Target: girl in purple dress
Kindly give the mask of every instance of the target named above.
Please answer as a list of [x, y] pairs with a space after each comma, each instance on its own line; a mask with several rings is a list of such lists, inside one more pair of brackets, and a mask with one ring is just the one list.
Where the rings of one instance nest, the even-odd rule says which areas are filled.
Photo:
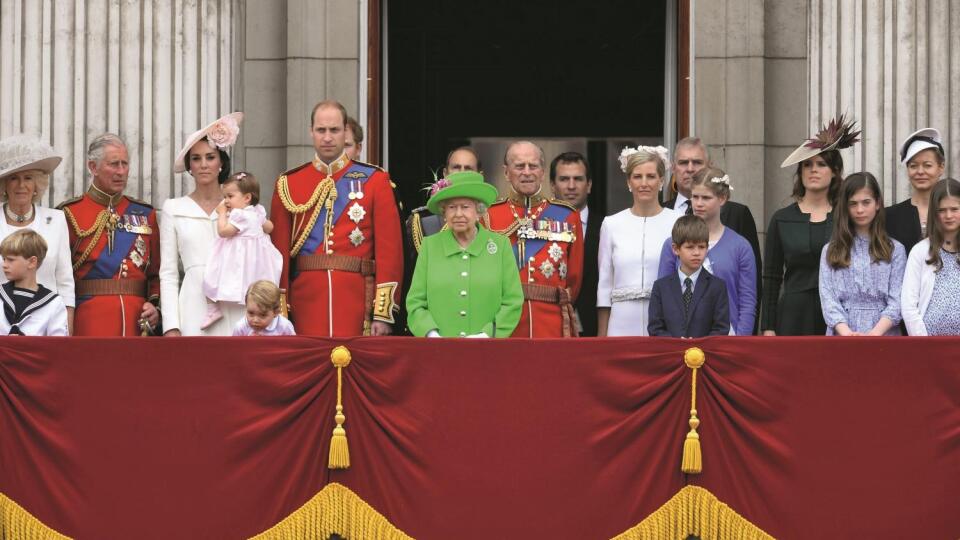
[[[703, 265], [710, 273], [723, 280], [727, 288], [731, 335], [752, 335], [756, 316], [757, 296], [757, 286], [756, 263], [751, 246], [746, 239], [722, 223], [720, 217], [722, 207], [729, 199], [732, 188], [729, 176], [717, 167], [706, 167], [693, 176], [691, 191], [691, 201], [694, 214], [704, 219], [709, 229], [709, 239], [707, 256]], [[669, 237], [662, 247], [658, 277], [663, 277], [677, 272], [678, 260], [671, 247], [671, 241]]]
[[886, 231], [882, 194], [876, 178], [868, 172], [850, 174], [842, 183], [840, 195], [834, 209], [835, 216], [831, 240], [822, 250], [819, 273], [819, 291], [827, 335], [856, 336], [900, 335], [900, 298], [906, 260], [904, 245], [889, 237]]
[[217, 236], [204, 273], [203, 290], [208, 299], [208, 314], [201, 328], [205, 328], [223, 316], [216, 303], [225, 302], [244, 303], [247, 290], [255, 281], [264, 280], [278, 283], [283, 264], [282, 256], [267, 236], [272, 229], [272, 223], [266, 219], [266, 210], [259, 203], [259, 185], [252, 173], [240, 172], [229, 177], [222, 185], [224, 200], [216, 209], [218, 215]]

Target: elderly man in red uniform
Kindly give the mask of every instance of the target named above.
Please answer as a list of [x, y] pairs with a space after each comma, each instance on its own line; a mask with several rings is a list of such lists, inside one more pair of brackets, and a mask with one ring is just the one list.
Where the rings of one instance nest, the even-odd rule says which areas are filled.
[[65, 201], [59, 207], [67, 217], [75, 280], [77, 305], [75, 312], [74, 336], [134, 336], [160, 333], [159, 290], [160, 247], [156, 213], [151, 205], [124, 195], [129, 173], [129, 159], [125, 143], [117, 135], [105, 134], [93, 139], [88, 149], [87, 166], [92, 176], [91, 185], [83, 196]]
[[507, 149], [504, 158], [504, 170], [511, 187], [511, 194], [491, 206], [484, 221], [488, 228], [509, 237], [514, 247], [525, 299], [521, 320], [513, 334], [514, 337], [567, 337], [576, 336], [575, 322], [572, 303], [576, 300], [581, 283], [584, 247], [581, 221], [577, 210], [565, 202], [541, 196], [545, 162], [542, 148], [528, 141], [513, 142]]
[[328, 100], [317, 104], [311, 114], [311, 134], [316, 152], [315, 159], [283, 174], [277, 180], [272, 203], [271, 218], [274, 224], [272, 240], [285, 259], [279, 285], [286, 290], [290, 317], [298, 334], [325, 336], [389, 335], [399, 307], [399, 285], [404, 277], [400, 220], [390, 178], [386, 172], [375, 166], [351, 160], [344, 154], [346, 110], [339, 102]]

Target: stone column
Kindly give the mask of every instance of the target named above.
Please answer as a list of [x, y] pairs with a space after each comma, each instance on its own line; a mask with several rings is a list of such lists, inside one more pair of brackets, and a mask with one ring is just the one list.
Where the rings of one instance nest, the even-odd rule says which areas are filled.
[[708, 145], [711, 159], [730, 175], [734, 188], [733, 199], [750, 207], [761, 228], [764, 214], [764, 126], [765, 119], [764, 2], [760, 0], [712, 0], [695, 3], [693, 15], [694, 65], [692, 92], [695, 101], [693, 135], [700, 137]]
[[871, 172], [882, 182], [887, 205], [905, 199], [909, 194], [909, 183], [898, 156], [899, 145], [906, 136], [922, 127], [936, 127], [943, 134], [948, 164], [947, 174], [956, 174], [954, 164], [960, 156], [960, 70], [960, 5], [949, 0], [853, 0], [841, 2], [810, 0], [808, 129], [812, 130], [837, 113], [847, 112], [858, 120], [863, 129], [863, 142], [853, 149], [843, 152], [846, 173], [864, 170]]
[[85, 171], [85, 149], [91, 139], [108, 130], [121, 136], [129, 144], [131, 171], [127, 193], [159, 205], [168, 197], [179, 196], [193, 184], [187, 175], [173, 175], [173, 160], [185, 136], [233, 108], [234, 24], [237, 0], [156, 0], [150, 3], [133, 0], [3, 0], [0, 4], [0, 124], [0, 138], [21, 132], [39, 136], [53, 145], [65, 158], [53, 178], [45, 202], [51, 205], [83, 192], [90, 180]]
[[358, 115], [360, 44], [360, 0], [242, 0], [244, 7], [244, 41], [242, 48], [240, 98], [248, 120], [236, 153], [244, 168], [255, 174], [261, 182], [261, 199], [267, 202], [272, 195], [273, 179], [283, 171], [312, 159], [314, 152], [309, 135], [309, 117], [314, 103], [327, 98], [340, 100], [352, 115]]

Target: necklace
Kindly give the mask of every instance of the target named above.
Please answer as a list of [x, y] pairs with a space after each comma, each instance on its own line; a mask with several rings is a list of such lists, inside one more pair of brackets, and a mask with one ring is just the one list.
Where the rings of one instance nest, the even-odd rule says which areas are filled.
[[10, 209], [9, 205], [5, 204], [4, 207], [5, 215], [9, 221], [22, 224], [29, 221], [33, 219], [34, 213], [34, 206], [31, 204], [30, 208], [25, 214], [21, 215], [14, 212]]

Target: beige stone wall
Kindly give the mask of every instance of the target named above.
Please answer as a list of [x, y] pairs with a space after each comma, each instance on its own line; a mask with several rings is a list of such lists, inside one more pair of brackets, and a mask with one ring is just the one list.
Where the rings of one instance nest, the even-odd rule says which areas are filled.
[[39, 137], [51, 144], [64, 159], [53, 176], [44, 204], [53, 205], [84, 191], [90, 180], [85, 168], [86, 147], [93, 138], [108, 131], [119, 135], [128, 143], [131, 167], [127, 193], [158, 205], [193, 188], [189, 175], [173, 174], [174, 158], [186, 136], [224, 113], [234, 110], [234, 63], [236, 11], [240, 0], [156, 0], [152, 2], [109, 0], [66, 1], [0, 0], [0, 138], [21, 132]]
[[865, 170], [874, 173], [884, 186], [884, 195], [888, 203], [904, 200], [909, 194], [909, 183], [898, 157], [899, 145], [908, 135], [923, 127], [936, 127], [942, 132], [947, 158], [947, 175], [957, 175], [959, 170], [952, 165], [960, 160], [960, 101], [956, 100], [960, 86], [960, 3], [947, 0], [846, 0], [840, 3], [829, 0], [810, 0], [810, 56], [808, 84], [811, 99], [807, 119], [809, 128], [818, 125], [838, 112], [847, 112], [859, 121], [863, 129], [863, 140], [858, 146], [843, 152], [846, 172]]
[[361, 21], [359, 0], [242, 0], [243, 38], [240, 48], [238, 89], [240, 105], [247, 115], [243, 132], [235, 153], [236, 164], [258, 176], [262, 186], [261, 199], [268, 200], [272, 193], [270, 178], [313, 157], [308, 124], [311, 109], [316, 102], [325, 98], [337, 99], [343, 103], [351, 114], [357, 114], [359, 102], [360, 27]]
[[694, 3], [692, 30], [694, 43], [694, 120], [693, 133], [708, 143], [712, 159], [730, 175], [735, 187], [733, 199], [750, 206], [761, 232], [772, 213], [784, 203], [789, 192], [790, 174], [779, 169], [780, 161], [803, 139], [806, 122], [806, 2], [802, 0], [781, 0], [773, 3], [760, 0], [712, 0]]

